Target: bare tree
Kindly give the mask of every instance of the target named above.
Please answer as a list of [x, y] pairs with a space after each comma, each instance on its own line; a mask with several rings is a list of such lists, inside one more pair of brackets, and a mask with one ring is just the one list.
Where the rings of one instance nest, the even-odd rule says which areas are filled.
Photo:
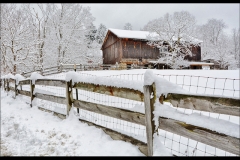
[[102, 44], [106, 35], [107, 31], [107, 29], [105, 25], [101, 24], [100, 24], [97, 30], [96, 37], [95, 36], [96, 41], [100, 44]]
[[224, 32], [224, 29], [228, 27], [227, 26], [222, 20], [213, 19], [209, 19], [207, 23], [201, 26], [198, 26], [198, 30], [199, 36], [203, 41], [201, 48], [202, 52], [202, 58], [203, 60], [208, 59], [212, 59], [216, 61], [219, 65], [221, 69], [231, 68], [235, 68], [238, 66], [239, 60], [238, 55], [239, 57], [239, 31], [238, 33], [236, 29], [233, 29], [232, 39], [230, 36]]
[[217, 44], [218, 46], [219, 37], [220, 39], [221, 34], [223, 34], [223, 30], [227, 27], [223, 20], [211, 19], [209, 19], [207, 23], [204, 25], [200, 26], [199, 31], [201, 37], [203, 41], [202, 49], [203, 57], [203, 58], [207, 56], [208, 58], [210, 53], [211, 56], [214, 52], [214, 47], [215, 49]]
[[240, 65], [239, 61], [240, 57], [240, 28], [237, 30], [235, 27], [232, 31], [233, 35], [232, 33], [233, 41], [233, 51], [234, 57], [237, 63], [237, 66], [239, 69]]
[[188, 61], [184, 59], [187, 55], [192, 56], [191, 46], [199, 46], [201, 42], [195, 38], [194, 32], [195, 30], [195, 17], [190, 14], [189, 12], [185, 11], [180, 12], [176, 12], [172, 15], [166, 14], [162, 17], [151, 21], [145, 26], [144, 26], [143, 30], [147, 30], [151, 32], [147, 37], [148, 41], [147, 44], [160, 49], [161, 56], [158, 60], [159, 63], [167, 63], [172, 68], [176, 69], [189, 66]]
[[231, 50], [232, 50], [230, 46], [231, 46], [232, 42], [229, 36], [225, 34], [221, 34], [218, 38], [217, 46], [216, 44], [213, 51], [214, 55], [214, 57], [215, 61], [219, 64], [221, 70], [222, 69], [227, 69], [229, 66], [236, 67], [235, 59], [233, 54], [231, 54]]
[[126, 23], [124, 27], [124, 30], [132, 30], [132, 25], [130, 23]]

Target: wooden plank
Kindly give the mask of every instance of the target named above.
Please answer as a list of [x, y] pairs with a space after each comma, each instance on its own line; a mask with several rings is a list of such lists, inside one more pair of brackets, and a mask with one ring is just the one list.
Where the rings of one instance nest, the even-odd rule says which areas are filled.
[[18, 90], [18, 94], [20, 94], [31, 97], [31, 95], [30, 91], [20, 90]]
[[46, 112], [52, 113], [53, 112], [53, 115], [58, 117], [62, 119], [66, 119], [66, 115], [54, 112], [54, 111], [49, 110], [44, 108], [38, 107], [38, 109]]
[[65, 103], [67, 106], [67, 115], [69, 115], [69, 112], [72, 106], [73, 98], [72, 85], [72, 81], [71, 79], [68, 83], [67, 81], [65, 82], [66, 86], [66, 98]]
[[16, 78], [14, 81], [14, 89], [15, 93], [14, 97], [15, 99], [18, 94], [18, 90], [17, 87], [18, 85], [16, 83]]
[[193, 125], [187, 124], [184, 122], [179, 121], [170, 119], [163, 118], [159, 118], [159, 128], [178, 135], [186, 137], [191, 139], [223, 150], [237, 155], [240, 155], [240, 151], [239, 144], [240, 139], [215, 132], [205, 128], [199, 127]]
[[9, 91], [10, 90], [9, 85], [9, 81], [10, 80], [6, 79], [6, 91]]
[[43, 73], [44, 76], [49, 75], [61, 73], [62, 72], [57, 71], [55, 72]]
[[3, 79], [3, 87], [5, 91], [6, 89], [6, 81], [7, 80]]
[[115, 131], [108, 128], [103, 127], [99, 125], [93, 123], [80, 119], [78, 120], [85, 123], [86, 123], [90, 126], [96, 126], [94, 127], [102, 129], [106, 134], [107, 134], [114, 140], [120, 140], [131, 143], [132, 144], [138, 147], [139, 150], [145, 155], [147, 155], [147, 144], [134, 138], [120, 133]]
[[32, 107], [32, 102], [35, 96], [33, 93], [34, 92], [35, 84], [32, 83], [32, 79], [30, 82], [30, 92], [31, 98], [31, 102], [30, 106]]
[[107, 106], [95, 103], [87, 102], [79, 100], [74, 100], [73, 102], [73, 106], [77, 108], [79, 108], [93, 112], [101, 114], [107, 116], [123, 120], [134, 123], [142, 125], [145, 125], [145, 118], [144, 114], [131, 111], [123, 109]]
[[103, 85], [99, 85], [87, 83], [79, 82], [74, 84], [73, 88], [81, 89], [83, 90], [90, 91], [103, 94], [114, 96], [128, 99], [133, 100], [139, 101], [143, 102], [144, 96], [144, 94], [140, 91], [132, 89], [126, 88], [120, 88], [108, 86]]
[[143, 85], [144, 93], [144, 99], [145, 115], [146, 130], [147, 138], [147, 144], [148, 150], [147, 154], [148, 156], [152, 156], [153, 154], [153, 141], [154, 125], [153, 117], [154, 105], [153, 107], [154, 101], [151, 100], [155, 98], [151, 98], [151, 94], [153, 93], [153, 86], [151, 85], [145, 85], [144, 87]]
[[66, 81], [64, 80], [60, 80], [54, 79], [56, 80], [48, 79], [38, 79], [35, 81], [35, 85], [42, 85], [51, 86], [60, 87], [64, 87], [65, 89], [66, 85]]
[[19, 85], [30, 85], [30, 79], [26, 79], [26, 80], [19, 81]]
[[9, 92], [10, 90], [14, 92], [15, 92], [15, 87], [9, 86]]
[[203, 111], [216, 113], [223, 114], [231, 115], [236, 116], [240, 116], [240, 99], [227, 98], [219, 97], [201, 96], [193, 95], [175, 94], [169, 93], [165, 99], [164, 97], [164, 101], [170, 102], [173, 106], [182, 108], [198, 110]]
[[44, 94], [40, 93], [35, 93], [35, 98], [38, 98], [43, 100], [47, 100], [53, 102], [62, 104], [66, 104], [66, 98], [65, 97], [61, 97], [57, 96]]
[[56, 68], [59, 66], [54, 66], [52, 67], [44, 68], [44, 70]]
[[15, 79], [10, 78], [9, 81], [11, 83], [15, 83]]

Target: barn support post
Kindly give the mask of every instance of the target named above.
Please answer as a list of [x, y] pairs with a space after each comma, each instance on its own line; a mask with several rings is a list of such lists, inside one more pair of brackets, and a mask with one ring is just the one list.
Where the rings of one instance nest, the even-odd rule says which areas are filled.
[[153, 119], [154, 115], [153, 115], [155, 99], [156, 99], [156, 94], [155, 85], [154, 83], [151, 85], [144, 85], [143, 89], [144, 91], [144, 97], [145, 115], [146, 130], [147, 138], [147, 156], [152, 156], [153, 154], [153, 136], [155, 128], [154, 125]]
[[31, 98], [31, 102], [30, 106], [32, 107], [32, 105], [33, 107], [32, 102], [34, 98], [35, 97], [33, 91], [34, 93], [35, 85], [34, 83], [33, 85], [33, 80], [30, 80], [30, 92]]
[[66, 99], [67, 113], [67, 117], [69, 114], [69, 112], [72, 106], [73, 93], [72, 90], [72, 81], [71, 79], [68, 83], [66, 80]]

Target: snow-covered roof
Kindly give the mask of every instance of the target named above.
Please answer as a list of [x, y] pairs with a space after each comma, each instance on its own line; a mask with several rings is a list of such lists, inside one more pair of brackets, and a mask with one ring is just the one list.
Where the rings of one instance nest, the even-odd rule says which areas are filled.
[[[147, 36], [151, 33], [152, 36], [156, 36], [157, 38], [158, 34], [155, 34], [148, 31], [144, 31], [130, 30], [124, 30], [118, 29], [108, 28], [108, 30], [109, 30], [117, 36], [117, 37], [122, 38], [140, 39], [142, 39], [147, 40]], [[202, 41], [198, 39], [191, 37], [191, 38], [189, 37], [191, 40], [192, 41], [199, 43], [202, 43]]]
[[118, 37], [121, 38], [125, 38], [140, 39], [146, 39], [147, 35], [149, 35], [150, 32], [146, 31], [142, 31], [130, 30], [126, 30], [114, 29], [110, 28], [108, 29]]

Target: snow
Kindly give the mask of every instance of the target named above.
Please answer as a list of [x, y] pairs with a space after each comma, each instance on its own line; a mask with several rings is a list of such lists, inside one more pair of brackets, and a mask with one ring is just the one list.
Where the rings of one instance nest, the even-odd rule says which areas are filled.
[[16, 81], [17, 86], [19, 83], [19, 81], [21, 81], [25, 79], [25, 77], [19, 74], [16, 74], [14, 77], [14, 78]]
[[189, 62], [190, 65], [204, 65], [202, 66], [207, 65], [214, 65], [214, 63], [210, 63], [202, 62]]
[[142, 31], [130, 30], [126, 30], [116, 29], [111, 28], [107, 29], [114, 33], [117, 37], [122, 38], [126, 38], [139, 39], [143, 39], [145, 40], [147, 36], [150, 32], [146, 31]]
[[[144, 31], [132, 30], [124, 30], [118, 29], [108, 28], [108, 30], [109, 30], [113, 33], [118, 37], [121, 38], [125, 38], [138, 39], [147, 40], [147, 36], [151, 33], [151, 35], [155, 37], [159, 37], [160, 36], [156, 33], [152, 33], [148, 31]], [[197, 43], [201, 43], [204, 41], [200, 40], [196, 39], [197, 38], [190, 37], [191, 41]], [[173, 37], [174, 40], [176, 40], [178, 39]]]
[[[126, 142], [112, 139], [100, 129], [86, 124], [79, 121], [72, 108], [67, 119], [62, 120], [50, 113], [39, 110], [36, 101], [31, 109], [30, 105], [30, 98], [25, 96], [19, 95], [14, 99], [1, 88], [1, 155], [22, 156], [26, 155], [43, 156], [51, 155], [52, 156], [145, 156], [140, 152], [136, 146]], [[150, 85], [155, 82], [158, 98], [161, 94], [174, 93], [194, 94], [163, 78], [157, 76], [157, 74], [168, 75], [195, 75], [209, 77], [208, 76], [226, 78], [239, 79], [239, 70], [173, 70], [137, 69], [135, 70], [127, 70], [115, 71], [111, 70], [103, 71], [83, 71], [80, 73], [71, 71], [66, 73], [62, 78], [68, 81], [90, 83], [110, 86], [131, 88], [143, 92], [143, 85]], [[153, 113], [156, 127], [158, 124], [158, 116], [165, 117], [185, 122], [185, 123], [199, 126], [234, 137], [239, 138], [239, 117], [229, 120], [213, 118], [197, 112], [187, 113], [169, 106], [167, 103], [161, 104], [156, 100]], [[154, 156], [172, 156], [171, 152], [166, 149], [161, 138], [155, 134], [153, 146]], [[120, 74], [143, 74], [142, 80], [116, 78]], [[144, 105], [136, 105], [132, 108], [127, 109], [136, 112], [144, 113]], [[51, 78], [42, 76], [35, 72], [30, 77], [31, 80]], [[45, 91], [36, 87], [34, 92], [46, 93], [54, 95], [54, 91]], [[21, 80], [24, 78], [16, 74], [15, 79]], [[15, 78], [10, 74], [1, 77], [10, 78]], [[142, 137], [137, 138], [142, 140]]]
[[142, 92], [143, 92], [143, 83], [138, 81], [133, 80], [133, 81], [124, 80], [117, 78], [112, 78], [110, 79], [105, 77], [89, 76], [82, 76], [77, 73], [73, 71], [68, 71], [66, 75], [66, 79], [64, 80], [68, 81], [72, 80], [72, 84], [74, 84], [76, 82], [83, 82], [90, 83], [98, 85], [103, 85], [115, 87], [124, 88], [128, 88], [138, 90]]
[[35, 84], [35, 81], [38, 79], [44, 79], [44, 77], [40, 74], [36, 72], [33, 72], [30, 77], [30, 79], [31, 79], [33, 84]]
[[[169, 105], [166, 105], [162, 104], [158, 101], [156, 101], [155, 104], [154, 116], [155, 124], [158, 128], [159, 121], [158, 123], [158, 117], [163, 117], [170, 118], [172, 119], [181, 121], [187, 123], [185, 124], [189, 124], [205, 128], [209, 129], [216, 132], [225, 134], [233, 137], [240, 138], [240, 133], [239, 124], [235, 124], [231, 122], [224, 120], [213, 118], [206, 116], [199, 114], [201, 113], [196, 113], [188, 114], [181, 112], [173, 108], [170, 108]], [[201, 119], [201, 121], [198, 120]]]

